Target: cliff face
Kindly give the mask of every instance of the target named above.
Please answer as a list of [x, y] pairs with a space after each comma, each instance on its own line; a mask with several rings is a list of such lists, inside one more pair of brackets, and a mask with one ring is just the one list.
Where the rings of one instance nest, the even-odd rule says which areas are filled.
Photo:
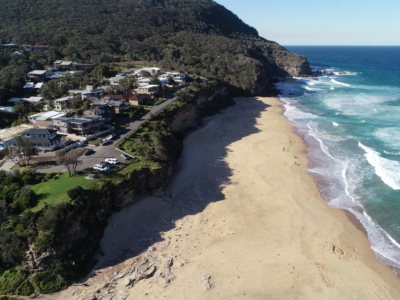
[[[144, 169], [134, 171], [118, 183], [107, 182], [98, 190], [83, 190], [77, 189], [71, 203], [65, 203], [56, 207], [50, 206], [45, 207], [43, 214], [54, 215], [69, 215], [66, 219], [58, 218], [54, 220], [54, 227], [58, 228], [57, 232], [58, 236], [57, 243], [49, 247], [42, 248], [33, 244], [27, 252], [24, 264], [27, 269], [38, 272], [45, 272], [52, 264], [62, 261], [73, 261], [78, 265], [87, 263], [92, 253], [96, 251], [108, 218], [116, 207], [122, 207], [136, 200], [140, 195], [161, 193], [167, 188], [169, 180], [175, 168], [174, 162], [170, 166], [154, 170], [144, 168]], [[200, 93], [188, 103], [179, 107], [164, 116], [174, 132], [185, 132], [195, 129], [201, 122], [202, 117], [209, 115], [233, 103], [227, 87], [216, 86]]]

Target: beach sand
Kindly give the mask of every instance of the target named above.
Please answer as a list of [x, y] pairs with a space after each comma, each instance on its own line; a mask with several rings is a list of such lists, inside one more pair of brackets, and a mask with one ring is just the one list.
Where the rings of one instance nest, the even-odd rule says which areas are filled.
[[[392, 270], [377, 260], [364, 233], [346, 217], [345, 212], [330, 207], [322, 198], [313, 180], [306, 172], [307, 164], [305, 145], [282, 114], [281, 102], [275, 98], [236, 98], [236, 105], [225, 110], [220, 114], [205, 119], [201, 128], [186, 137], [184, 152], [166, 195], [161, 197], [145, 197], [112, 216], [101, 244], [104, 254], [97, 268], [85, 282], [88, 286], [75, 285], [60, 293], [43, 299], [91, 299], [92, 295], [100, 299], [319, 299], [400, 299], [400, 284]], [[127, 260], [117, 264], [122, 249]], [[134, 271], [140, 269], [144, 275], [139, 277]]]

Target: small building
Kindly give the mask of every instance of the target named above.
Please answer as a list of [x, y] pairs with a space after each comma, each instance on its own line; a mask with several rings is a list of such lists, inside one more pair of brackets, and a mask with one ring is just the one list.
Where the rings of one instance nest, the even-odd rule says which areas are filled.
[[13, 111], [13, 107], [8, 107], [0, 106], [0, 110], [3, 111], [12, 112]]
[[145, 85], [147, 86], [142, 86], [137, 89], [135, 89], [136, 92], [140, 94], [149, 94], [153, 96], [155, 94], [159, 92], [159, 85]]
[[7, 103], [11, 104], [15, 104], [17, 102], [21, 100], [23, 100], [23, 98], [12, 98], [8, 100]]
[[104, 89], [98, 88], [92, 85], [88, 85], [85, 89], [77, 89], [69, 90], [68, 93], [73, 95], [80, 94], [82, 99], [86, 99], [90, 97], [98, 97], [104, 94]]
[[71, 67], [73, 62], [71, 61], [63, 61], [58, 65], [61, 67], [65, 68], [69, 68]]
[[32, 48], [34, 51], [38, 51], [41, 52], [49, 50], [49, 46], [47, 45], [33, 45]]
[[54, 100], [53, 105], [53, 109], [57, 111], [67, 111], [68, 101], [74, 98], [72, 96], [68, 96], [66, 97], [59, 98]]
[[132, 73], [135, 75], [141, 74], [139, 73], [143, 71], [150, 73], [151, 74], [159, 74], [161, 73], [161, 69], [160, 68], [152, 67], [145, 67], [141, 69], [132, 70]]
[[[64, 146], [65, 140], [65, 136], [57, 134], [57, 130], [41, 129], [32, 129], [25, 133], [20, 137], [24, 140], [28, 138], [33, 148], [37, 151], [40, 152], [54, 151], [57, 148]], [[3, 143], [13, 147], [18, 146], [15, 138], [12, 139]]]
[[33, 70], [27, 74], [28, 77], [34, 79], [42, 80], [47, 78], [50, 77], [51, 73], [47, 70]]
[[119, 75], [114, 76], [116, 77], [111, 77], [110, 80], [110, 85], [113, 87], [115, 87], [119, 85], [119, 81], [125, 78], [127, 78], [127, 75], [123, 74], [119, 74]]
[[97, 132], [101, 131], [101, 129], [104, 125], [102, 116], [81, 116], [77, 118], [71, 118], [69, 121], [69, 130], [77, 135], [86, 135]]
[[81, 71], [85, 70], [89, 70], [89, 71], [94, 69], [97, 66], [94, 64], [84, 64], [77, 62], [73, 62], [71, 66], [70, 67], [71, 70], [81, 70]]
[[114, 109], [114, 113], [117, 114], [121, 113], [130, 109], [131, 105], [129, 102], [122, 101], [118, 100], [114, 100], [109, 98], [101, 98], [103, 99], [99, 99], [94, 102], [93, 101], [93, 105], [100, 106], [103, 108], [103, 106], [108, 106], [113, 108]]
[[[52, 120], [55, 118], [64, 116], [66, 114], [55, 111], [47, 111], [49, 112], [44, 112], [29, 116], [28, 117], [29, 122], [30, 124], [34, 124], [38, 126], [45, 126], [51, 124], [52, 124]], [[41, 122], [44, 121], [50, 122], [49, 124]]]

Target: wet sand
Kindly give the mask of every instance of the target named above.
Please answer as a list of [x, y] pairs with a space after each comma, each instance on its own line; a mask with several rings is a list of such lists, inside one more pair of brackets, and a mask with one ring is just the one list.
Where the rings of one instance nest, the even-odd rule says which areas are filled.
[[112, 216], [101, 244], [103, 255], [96, 269], [85, 281], [86, 287], [78, 284], [60, 293], [41, 299], [263, 299], [400, 299], [400, 284], [392, 270], [377, 260], [364, 233], [351, 222], [343, 211], [332, 208], [322, 199], [315, 183], [306, 172], [307, 164], [305, 145], [282, 114], [281, 102], [275, 98], [236, 98], [237, 104], [212, 117], [205, 119], [203, 126], [186, 137], [184, 152], [166, 195], [145, 197]]

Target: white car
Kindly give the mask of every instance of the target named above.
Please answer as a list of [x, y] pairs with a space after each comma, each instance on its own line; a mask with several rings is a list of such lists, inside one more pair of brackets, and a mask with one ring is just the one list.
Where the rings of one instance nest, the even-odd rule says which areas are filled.
[[108, 136], [107, 139], [107, 140], [111, 140], [117, 135], [114, 134], [112, 134]]
[[97, 164], [94, 166], [94, 170], [98, 170], [103, 172], [107, 172], [109, 169], [109, 168], [103, 165]]
[[103, 146], [108, 144], [110, 141], [107, 139], [103, 139], [101, 143]]
[[113, 158], [107, 158], [106, 157], [105, 162], [112, 164], [114, 164], [114, 165], [119, 163], [119, 161], [117, 159]]

